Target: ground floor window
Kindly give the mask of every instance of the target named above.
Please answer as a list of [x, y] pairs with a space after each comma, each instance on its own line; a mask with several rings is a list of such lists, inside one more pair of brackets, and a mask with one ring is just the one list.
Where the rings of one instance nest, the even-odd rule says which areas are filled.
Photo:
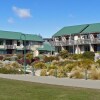
[[6, 50], [0, 50], [0, 54], [6, 54], [7, 53]]
[[16, 53], [19, 54], [23, 54], [23, 50], [17, 50]]
[[90, 51], [90, 46], [88, 45], [86, 46], [84, 46], [84, 51]]

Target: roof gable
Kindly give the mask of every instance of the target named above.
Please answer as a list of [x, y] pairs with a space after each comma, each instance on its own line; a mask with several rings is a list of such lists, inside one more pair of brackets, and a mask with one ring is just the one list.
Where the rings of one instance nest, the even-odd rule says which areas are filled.
[[48, 42], [44, 42], [42, 47], [37, 48], [37, 50], [42, 51], [47, 51], [52, 52], [50, 51], [55, 51], [55, 48]]
[[93, 23], [95, 24], [90, 24], [89, 27], [88, 27], [81, 33], [100, 33], [100, 23]]
[[32, 34], [25, 34], [23, 35], [23, 33], [19, 32], [5, 31], [1, 31], [0, 29], [0, 39], [7, 39], [18, 40], [22, 40], [20, 39], [25, 40], [25, 37], [24, 36], [26, 36], [26, 40], [33, 41], [41, 41], [42, 43], [43, 40], [41, 36]]
[[57, 36], [69, 35], [74, 34], [78, 34], [82, 32], [87, 26], [88, 28], [88, 24], [83, 24], [85, 25], [81, 25], [71, 26], [65, 27], [63, 28], [53, 35], [54, 37]]

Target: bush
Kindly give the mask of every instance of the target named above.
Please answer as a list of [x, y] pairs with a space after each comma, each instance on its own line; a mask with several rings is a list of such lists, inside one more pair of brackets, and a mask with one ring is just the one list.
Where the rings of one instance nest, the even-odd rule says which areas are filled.
[[47, 76], [47, 69], [42, 69], [40, 75], [43, 76]]
[[49, 72], [50, 77], [51, 76], [55, 76], [55, 69], [50, 69]]
[[11, 57], [5, 57], [3, 60], [5, 61], [6, 60], [11, 61]]
[[83, 58], [94, 60], [94, 56], [95, 56], [94, 52], [89, 51], [85, 51], [87, 52], [84, 52], [82, 56], [83, 56]]
[[74, 55], [70, 55], [73, 60], [77, 60], [82, 58], [82, 54], [72, 54]]
[[58, 60], [60, 59], [56, 56], [48, 56], [50, 57], [44, 56], [43, 61], [46, 62], [52, 62], [54, 60]]
[[46, 68], [46, 67], [45, 63], [42, 62], [38, 62], [33, 65], [35, 67], [33, 68], [40, 69]]
[[21, 68], [22, 67], [19, 63], [15, 62], [14, 62], [10, 65], [13, 66], [15, 68]]
[[0, 60], [3, 60], [4, 57], [2, 56], [0, 56]]
[[47, 68], [50, 69], [57, 69], [57, 66], [53, 65], [51, 65]]
[[7, 74], [23, 74], [24, 73], [21, 69], [21, 71], [13, 69], [7, 69], [3, 67], [4, 68], [0, 68], [0, 73]]
[[[17, 60], [18, 63], [23, 65], [24, 63], [24, 58], [22, 59]], [[27, 64], [30, 65], [31, 63], [32, 62], [28, 59], [25, 60], [26, 66]]]
[[64, 60], [67, 56], [68, 57], [69, 54], [67, 50], [62, 50], [61, 52], [60, 50], [59, 56], [61, 56]]
[[72, 78], [76, 78], [80, 79], [84, 78], [84, 76], [80, 71], [76, 70], [74, 71], [73, 72], [69, 77]]
[[64, 69], [67, 71], [65, 72], [69, 72], [73, 70], [72, 69], [76, 67], [75, 63], [71, 63], [73, 64], [67, 64]]
[[57, 69], [57, 77], [61, 78], [62, 77], [67, 77], [66, 71], [65, 71], [63, 67], [61, 67]]
[[23, 54], [17, 54], [18, 59], [19, 59], [23, 58]]
[[97, 61], [95, 62], [98, 63], [100, 67], [100, 59]]
[[100, 80], [100, 69], [94, 68], [93, 68], [90, 73], [89, 76], [90, 79], [96, 80]]
[[33, 53], [27, 53], [26, 56], [26, 58], [30, 60], [30, 62], [33, 58]]

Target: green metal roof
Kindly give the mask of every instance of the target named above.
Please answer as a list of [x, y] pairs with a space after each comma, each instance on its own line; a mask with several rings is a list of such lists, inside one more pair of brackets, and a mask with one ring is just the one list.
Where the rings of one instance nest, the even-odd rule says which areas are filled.
[[37, 35], [31, 34], [24, 34], [23, 36], [23, 33], [19, 32], [5, 31], [1, 31], [0, 29], [0, 39], [8, 39], [17, 40], [21, 40], [19, 39], [25, 40], [25, 36], [26, 36], [26, 40], [33, 41], [41, 41], [42, 42], [43, 41], [42, 37]]
[[0, 39], [10, 39], [19, 40], [20, 39], [20, 35], [23, 33], [17, 32], [5, 31], [1, 31], [0, 29]]
[[36, 41], [43, 42], [43, 40], [41, 36], [32, 34], [26, 34], [26, 40]]
[[42, 51], [50, 51], [48, 52], [52, 51], [55, 51], [55, 48], [48, 42], [44, 42], [42, 47], [37, 48], [37, 50]]
[[81, 33], [100, 33], [100, 23], [93, 23], [95, 24], [91, 24]]
[[81, 25], [71, 26], [65, 27], [63, 28], [53, 35], [53, 37], [66, 35], [77, 34], [81, 33], [87, 26], [88, 28], [88, 24], [83, 24], [85, 25]]

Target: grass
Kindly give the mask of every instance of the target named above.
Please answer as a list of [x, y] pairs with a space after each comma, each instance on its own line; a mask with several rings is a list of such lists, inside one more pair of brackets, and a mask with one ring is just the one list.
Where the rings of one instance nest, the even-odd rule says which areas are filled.
[[28, 82], [20, 81], [12, 80], [4, 79], [0, 78], [0, 100], [100, 100], [100, 90], [92, 89], [79, 88], [69, 87], [60, 86], [50, 85], [36, 83]]

